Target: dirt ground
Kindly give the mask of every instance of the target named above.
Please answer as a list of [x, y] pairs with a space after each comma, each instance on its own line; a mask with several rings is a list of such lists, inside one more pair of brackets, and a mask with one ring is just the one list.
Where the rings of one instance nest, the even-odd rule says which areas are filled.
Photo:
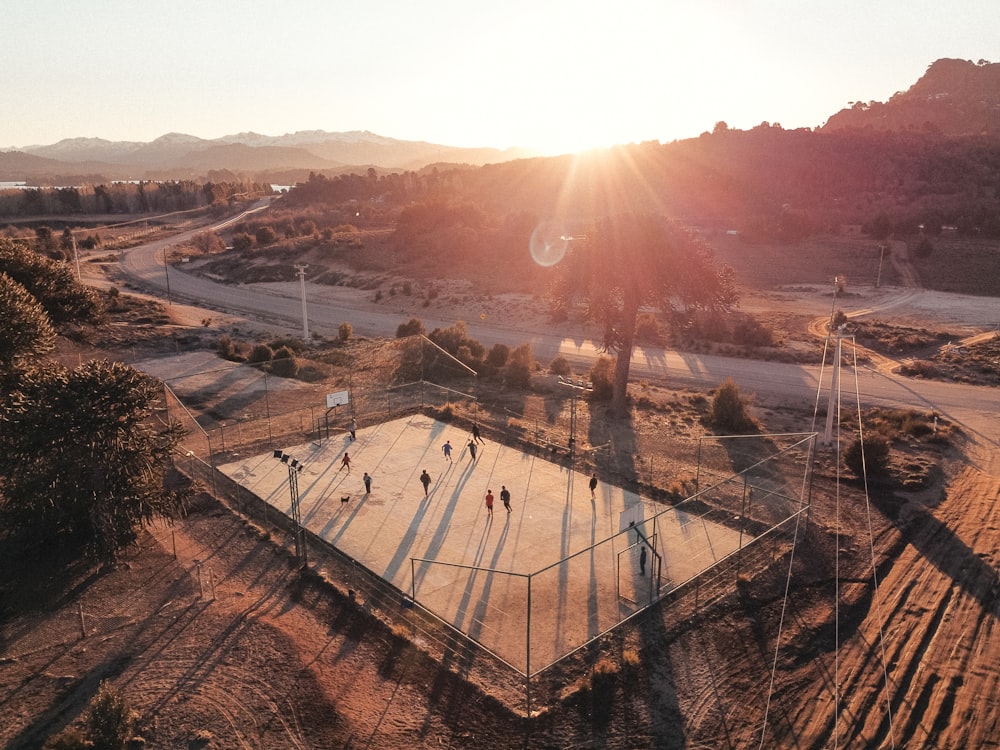
[[[532, 686], [536, 696], [531, 718], [524, 716], [524, 683], [457, 646], [451, 652], [408, 640], [407, 632], [349, 597], [332, 562], [322, 576], [297, 570], [285, 543], [204, 494], [188, 517], [170, 527], [154, 526], [127, 560], [109, 569], [65, 571], [58, 561], [40, 554], [28, 575], [9, 576], [0, 590], [0, 743], [9, 748], [34, 748], [81, 718], [101, 679], [113, 680], [139, 714], [137, 748], [492, 748], [997, 747], [1000, 730], [997, 614], [1000, 594], [1000, 473], [988, 446], [973, 446], [957, 432], [953, 445], [911, 444], [914, 459], [940, 468], [924, 489], [864, 488], [844, 479], [830, 456], [818, 459], [809, 522], [797, 530], [795, 546], [775, 544], [747, 570], [734, 571], [712, 589], [664, 603], [599, 646], [553, 669]], [[689, 450], [669, 431], [633, 424], [609, 428], [638, 431], [637, 448], [644, 454]], [[775, 309], [829, 310], [830, 298], [816, 291], [771, 293]], [[205, 311], [174, 305], [167, 311], [172, 339], [204, 329]], [[131, 348], [163, 336], [163, 320], [123, 329], [111, 343]], [[772, 403], [756, 405], [767, 431], [778, 431], [800, 418]], [[212, 336], [227, 326], [248, 327], [247, 321], [221, 320], [212, 312]], [[93, 349], [65, 347], [66, 358], [89, 356]], [[663, 391], [650, 398], [676, 402], [679, 395]]]

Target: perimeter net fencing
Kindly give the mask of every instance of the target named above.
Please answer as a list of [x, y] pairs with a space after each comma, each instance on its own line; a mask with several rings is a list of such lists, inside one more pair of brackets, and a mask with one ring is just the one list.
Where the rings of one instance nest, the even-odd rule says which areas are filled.
[[[700, 491], [670, 508], [637, 501], [620, 512], [618, 532], [581, 550], [561, 550], [562, 558], [552, 565], [531, 572], [495, 570], [486, 559], [474, 567], [429, 559], [413, 558], [410, 596], [419, 604], [529, 678], [604, 635], [658, 601], [723, 576], [740, 575], [744, 553], [765, 539], [789, 542], [792, 521], [809, 508], [809, 479], [815, 433], [790, 435], [706, 439], [701, 452]], [[726, 460], [734, 470], [722, 477]]]
[[315, 361], [281, 364], [281, 359], [258, 365], [229, 363], [224, 360], [199, 371], [179, 374], [164, 380], [164, 420], [178, 423], [187, 431], [179, 447], [181, 455], [191, 454], [214, 465], [217, 455], [236, 456], [269, 450], [272, 446], [324, 441], [347, 431], [353, 418], [364, 427], [428, 408], [442, 408], [451, 403], [476, 403], [477, 374], [422, 335], [415, 336], [330, 349]]

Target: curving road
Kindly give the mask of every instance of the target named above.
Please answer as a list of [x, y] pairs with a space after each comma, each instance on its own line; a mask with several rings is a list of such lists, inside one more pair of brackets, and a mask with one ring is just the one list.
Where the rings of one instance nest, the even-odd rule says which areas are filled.
[[[121, 262], [121, 272], [144, 288], [165, 294], [169, 285], [170, 297], [199, 306], [246, 316], [263, 322], [288, 326], [291, 331], [302, 331], [302, 299], [250, 286], [225, 285], [163, 265], [164, 255], [171, 246], [184, 242], [199, 232], [224, 227], [268, 206], [264, 200], [246, 212], [210, 227], [204, 226], [127, 250]], [[909, 379], [865, 367], [842, 373], [842, 403], [849, 407], [857, 404], [855, 393], [862, 404], [933, 410], [966, 427], [980, 447], [983, 460], [996, 460], [1000, 436], [1000, 392], [995, 388]], [[639, 347], [633, 354], [632, 373], [635, 378], [701, 388], [714, 386], [731, 376], [745, 393], [754, 393], [761, 399], [814, 404], [821, 374], [820, 367], [769, 362]], [[582, 371], [601, 352], [594, 341], [567, 338], [555, 332], [511, 330], [500, 326], [469, 322], [470, 334], [487, 346], [501, 342], [512, 346], [528, 342], [539, 361], [549, 361], [560, 353]], [[348, 319], [356, 333], [368, 336], [392, 336], [402, 319], [399, 313], [358, 309], [308, 301], [309, 330], [335, 337], [339, 324]], [[415, 312], [429, 328], [450, 326], [454, 320], [436, 320]], [[903, 298], [914, 290], [903, 289]], [[829, 371], [823, 379], [829, 384]]]

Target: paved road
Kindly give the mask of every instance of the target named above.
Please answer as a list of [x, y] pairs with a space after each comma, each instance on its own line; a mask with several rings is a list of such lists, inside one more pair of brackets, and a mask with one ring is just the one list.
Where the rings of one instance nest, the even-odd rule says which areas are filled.
[[[814, 404], [821, 371], [818, 366], [805, 366], [639, 347], [633, 355], [632, 378], [700, 388], [716, 386], [729, 376], [735, 379], [744, 393], [753, 393], [762, 399]], [[302, 330], [302, 299], [255, 287], [226, 285], [184, 272], [176, 265], [167, 270], [162, 260], [168, 247], [182, 243], [207, 227], [201, 227], [128, 250], [121, 263], [122, 272], [143, 286], [165, 294], [169, 285], [172, 298], [212, 309], [244, 315], [260, 321], [288, 326], [290, 332]], [[942, 416], [961, 423], [993, 457], [1000, 442], [1000, 392], [995, 388], [909, 379], [861, 367], [856, 376], [846, 371], [842, 378], [842, 403], [848, 410], [857, 404], [856, 393], [863, 404], [938, 411]], [[501, 326], [469, 322], [469, 333], [488, 347], [498, 342], [513, 345], [529, 342], [538, 361], [548, 362], [559, 353], [571, 361], [581, 371], [600, 353], [595, 341], [570, 339], [558, 334], [536, 331], [513, 331]], [[342, 321], [348, 320], [357, 334], [371, 336], [392, 336], [402, 319], [398, 312], [359, 310], [309, 300], [308, 309], [310, 331], [333, 337]], [[220, 229], [268, 206], [263, 201], [248, 211], [209, 228]], [[429, 329], [450, 326], [454, 320], [438, 320], [416, 313]], [[823, 382], [830, 383], [828, 371]]]

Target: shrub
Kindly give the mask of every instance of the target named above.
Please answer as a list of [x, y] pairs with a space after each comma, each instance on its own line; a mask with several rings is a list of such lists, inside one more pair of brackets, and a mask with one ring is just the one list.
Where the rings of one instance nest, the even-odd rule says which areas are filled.
[[658, 343], [661, 339], [661, 327], [654, 314], [647, 312], [642, 312], [637, 318], [635, 332], [636, 340], [648, 343]]
[[97, 694], [91, 703], [87, 718], [87, 736], [93, 747], [105, 750], [119, 750], [125, 747], [133, 732], [139, 715], [132, 710], [120, 690], [106, 681], [101, 681]]
[[522, 344], [512, 352], [505, 373], [505, 382], [512, 387], [519, 388], [529, 388], [531, 383], [531, 373], [534, 363], [532, 352], [529, 344]]
[[884, 476], [888, 473], [891, 445], [889, 440], [883, 435], [873, 432], [862, 441], [861, 437], [856, 438], [848, 447], [843, 456], [844, 465], [859, 478], [866, 475], [875, 477]]
[[216, 350], [220, 357], [229, 360], [233, 359], [236, 351], [234, 342], [229, 335], [221, 335], [216, 343]]
[[741, 396], [738, 385], [731, 378], [727, 378], [719, 387], [714, 396], [711, 407], [709, 420], [713, 428], [728, 433], [743, 433], [754, 429], [754, 423], [748, 414], [746, 400]]
[[426, 330], [422, 322], [419, 318], [411, 318], [408, 322], [402, 323], [397, 327], [396, 338], [403, 338], [414, 335], [426, 335]]
[[77, 729], [70, 728], [61, 732], [47, 741], [43, 747], [46, 750], [93, 750], [93, 744], [88, 740], [83, 732]]
[[347, 322], [342, 322], [338, 328], [338, 339], [343, 342], [345, 342], [350, 339], [353, 331], [351, 324]]
[[255, 344], [252, 348], [247, 358], [248, 363], [262, 363], [271, 361], [273, 358], [273, 352], [270, 346], [266, 344]]
[[274, 352], [281, 348], [286, 348], [291, 349], [294, 354], [299, 354], [302, 350], [302, 342], [300, 339], [293, 337], [280, 337], [269, 342], [269, 345]]
[[255, 237], [257, 244], [262, 246], [272, 244], [276, 239], [276, 233], [272, 226], [262, 226], [257, 229], [255, 233]]
[[559, 376], [568, 377], [573, 373], [569, 362], [564, 356], [559, 355], [550, 362], [549, 371], [553, 374]]
[[595, 401], [602, 402], [610, 401], [613, 393], [614, 371], [615, 364], [613, 359], [605, 356], [600, 356], [595, 362], [590, 371], [590, 379], [592, 386], [591, 398]]
[[510, 356], [510, 347], [501, 343], [496, 343], [490, 350], [486, 358], [486, 363], [497, 369], [504, 367], [507, 363]]
[[[290, 356], [277, 357], [270, 363], [269, 372], [278, 377], [289, 378], [295, 377], [298, 371], [298, 365], [295, 357]], [[282, 352], [288, 352], [288, 350], [282, 350]]]
[[770, 347], [774, 345], [774, 340], [773, 331], [756, 320], [750, 317], [747, 317], [735, 325], [733, 333], [733, 342], [740, 345], [755, 347]]
[[238, 252], [244, 252], [252, 248], [254, 239], [251, 235], [245, 232], [240, 232], [233, 235], [232, 244], [233, 249]]

